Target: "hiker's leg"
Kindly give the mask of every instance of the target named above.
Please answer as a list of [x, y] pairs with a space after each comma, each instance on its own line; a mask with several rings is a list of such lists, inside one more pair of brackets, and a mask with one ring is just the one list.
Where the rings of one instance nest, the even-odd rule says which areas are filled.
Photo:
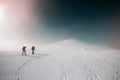
[[34, 51], [33, 49], [33, 53], [34, 55]]
[[32, 53], [33, 55], [33, 51], [32, 49]]
[[22, 56], [23, 54], [25, 52], [22, 52]]
[[25, 54], [26, 56], [26, 51], [24, 52]]

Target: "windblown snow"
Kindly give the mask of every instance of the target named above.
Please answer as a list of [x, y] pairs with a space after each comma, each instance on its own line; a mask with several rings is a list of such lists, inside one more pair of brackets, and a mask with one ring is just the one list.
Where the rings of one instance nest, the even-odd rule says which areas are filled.
[[31, 55], [29, 52], [27, 56], [21, 56], [20, 53], [5, 53], [1, 52], [0, 57], [0, 80], [120, 80], [120, 51], [108, 48], [98, 47], [86, 44], [73, 39], [68, 39], [70, 40], [65, 40], [60, 42], [49, 45], [39, 49], [35, 55]]

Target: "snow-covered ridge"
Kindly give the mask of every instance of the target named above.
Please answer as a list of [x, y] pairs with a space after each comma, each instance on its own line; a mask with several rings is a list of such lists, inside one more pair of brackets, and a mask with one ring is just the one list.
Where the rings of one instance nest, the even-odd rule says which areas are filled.
[[[83, 42], [77, 41], [79, 40], [72, 39], [69, 39], [65, 40], [55, 43], [48, 45], [41, 49], [50, 50], [80, 50], [93, 49], [91, 50], [96, 49], [100, 48], [99, 49], [101, 48], [102, 50], [102, 47], [95, 46], [93, 45], [87, 44]], [[104, 47], [104, 49], [105, 49], [105, 48]]]

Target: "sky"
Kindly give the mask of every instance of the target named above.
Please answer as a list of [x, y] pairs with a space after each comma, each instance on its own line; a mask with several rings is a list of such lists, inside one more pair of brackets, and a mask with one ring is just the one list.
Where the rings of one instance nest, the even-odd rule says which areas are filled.
[[14, 48], [19, 45], [19, 46], [26, 45], [30, 46], [33, 45], [38, 45], [38, 46], [55, 42], [67, 39], [76, 39], [80, 41], [92, 44], [101, 45], [111, 45], [117, 47], [119, 47], [120, 42], [119, 33], [120, 27], [119, 29], [120, 22], [119, 24], [120, 18], [120, 2], [116, 0], [108, 0], [110, 1], [104, 0], [0, 0], [0, 43], [2, 47], [14, 44], [14, 46], [12, 45]]
[[[41, 2], [40, 0], [37, 1], [38, 5], [37, 8], [36, 13], [38, 16], [38, 17], [42, 15], [44, 18], [46, 23], [44, 24], [45, 26], [44, 28], [46, 33], [48, 34], [44, 34], [46, 38], [47, 37], [49, 33], [50, 38], [57, 40], [59, 40], [71, 38], [77, 39], [81, 41], [93, 44], [101, 45], [105, 45], [118, 44], [119, 42], [119, 30], [120, 12], [120, 2], [115, 0], [76, 0], [46, 0]], [[41, 3], [43, 8], [41, 11]], [[118, 41], [117, 42], [117, 43], [114, 42]], [[45, 39], [47, 40], [47, 38]]]

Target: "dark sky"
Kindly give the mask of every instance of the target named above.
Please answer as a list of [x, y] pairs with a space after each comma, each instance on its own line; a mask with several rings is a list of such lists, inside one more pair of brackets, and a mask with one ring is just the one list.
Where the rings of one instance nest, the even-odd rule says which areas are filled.
[[[48, 40], [54, 40], [54, 41], [66, 39], [73, 38], [82, 41], [90, 43], [99, 44], [109, 44], [109, 43], [113, 38], [114, 35], [119, 34], [119, 30], [120, 10], [120, 2], [116, 0], [77, 0], [37, 0], [36, 8], [35, 11], [38, 18], [38, 19], [41, 19], [41, 15], [42, 15], [44, 24], [44, 26], [41, 30], [41, 28], [38, 29], [39, 36], [42, 36], [43, 39], [47, 41]], [[42, 20], [38, 20], [40, 21]], [[119, 37], [118, 35], [117, 37]], [[115, 33], [116, 32], [118, 33]]]

